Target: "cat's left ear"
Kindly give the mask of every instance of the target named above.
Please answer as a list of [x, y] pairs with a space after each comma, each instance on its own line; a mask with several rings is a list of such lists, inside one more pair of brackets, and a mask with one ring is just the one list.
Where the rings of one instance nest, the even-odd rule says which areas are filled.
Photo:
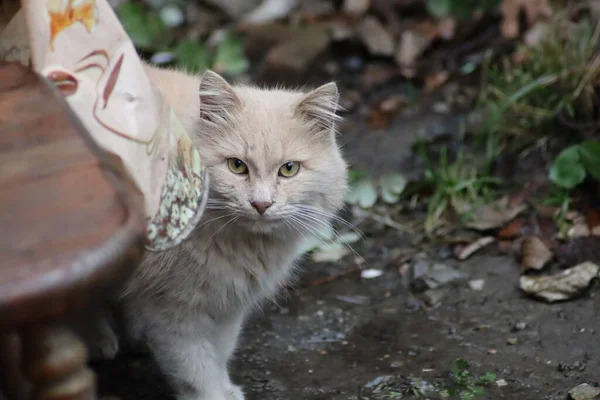
[[335, 122], [341, 119], [337, 112], [339, 107], [338, 104], [339, 95], [337, 86], [334, 82], [330, 82], [315, 89], [304, 96], [297, 105], [296, 111], [297, 115], [301, 116], [311, 128], [311, 129], [320, 133], [326, 133], [333, 134]]
[[201, 77], [199, 90], [200, 104], [200, 118], [208, 122], [215, 123], [220, 123], [227, 122], [231, 115], [241, 104], [239, 99], [231, 85], [222, 77], [214, 71], [208, 70]]

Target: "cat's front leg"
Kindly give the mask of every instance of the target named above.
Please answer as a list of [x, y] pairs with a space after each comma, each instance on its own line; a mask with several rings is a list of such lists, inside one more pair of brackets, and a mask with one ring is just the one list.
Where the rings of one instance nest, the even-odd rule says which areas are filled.
[[202, 324], [183, 324], [175, 332], [164, 329], [154, 329], [148, 333], [149, 345], [162, 371], [169, 379], [177, 393], [177, 400], [244, 400], [244, 396], [240, 388], [231, 382], [227, 369], [227, 363], [234, 349], [241, 322], [218, 323], [212, 321]]

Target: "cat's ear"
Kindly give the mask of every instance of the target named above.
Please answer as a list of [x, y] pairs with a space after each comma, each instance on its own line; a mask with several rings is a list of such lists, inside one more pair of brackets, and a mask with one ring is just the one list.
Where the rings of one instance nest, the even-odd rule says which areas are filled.
[[322, 133], [334, 133], [334, 123], [341, 119], [337, 112], [339, 108], [338, 103], [339, 95], [337, 86], [334, 82], [330, 82], [315, 89], [304, 96], [297, 105], [296, 113], [303, 118], [312, 130]]
[[208, 122], [214, 123], [225, 122], [228, 120], [232, 112], [236, 110], [240, 105], [240, 101], [238, 97], [235, 93], [231, 85], [222, 77], [214, 71], [207, 70], [201, 78], [199, 90], [200, 104], [200, 118]]

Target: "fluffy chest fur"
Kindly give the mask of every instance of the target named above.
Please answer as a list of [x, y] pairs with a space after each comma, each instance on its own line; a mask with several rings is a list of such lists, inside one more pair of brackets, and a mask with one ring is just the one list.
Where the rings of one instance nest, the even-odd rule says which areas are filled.
[[128, 290], [131, 295], [142, 297], [157, 306], [179, 314], [206, 313], [216, 319], [226, 318], [252, 307], [261, 299], [274, 293], [278, 282], [288, 278], [298, 254], [300, 239], [297, 235], [283, 233], [277, 236], [271, 235], [249, 234], [222, 220], [222, 216], [214, 216], [212, 212], [207, 212], [200, 224], [200, 228], [193, 233], [191, 238], [178, 248], [161, 253], [149, 253], [138, 270], [137, 276], [132, 280]]

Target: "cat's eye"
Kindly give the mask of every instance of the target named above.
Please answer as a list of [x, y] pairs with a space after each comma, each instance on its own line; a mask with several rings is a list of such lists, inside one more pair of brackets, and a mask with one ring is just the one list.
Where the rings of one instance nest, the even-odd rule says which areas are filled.
[[242, 161], [240, 159], [234, 158], [230, 158], [228, 159], [227, 160], [227, 164], [229, 168], [233, 173], [238, 174], [247, 174], [248, 172], [248, 168], [246, 164]]
[[300, 163], [295, 161], [291, 161], [282, 165], [279, 170], [279, 174], [280, 176], [288, 178], [293, 176], [297, 174], [300, 168]]

